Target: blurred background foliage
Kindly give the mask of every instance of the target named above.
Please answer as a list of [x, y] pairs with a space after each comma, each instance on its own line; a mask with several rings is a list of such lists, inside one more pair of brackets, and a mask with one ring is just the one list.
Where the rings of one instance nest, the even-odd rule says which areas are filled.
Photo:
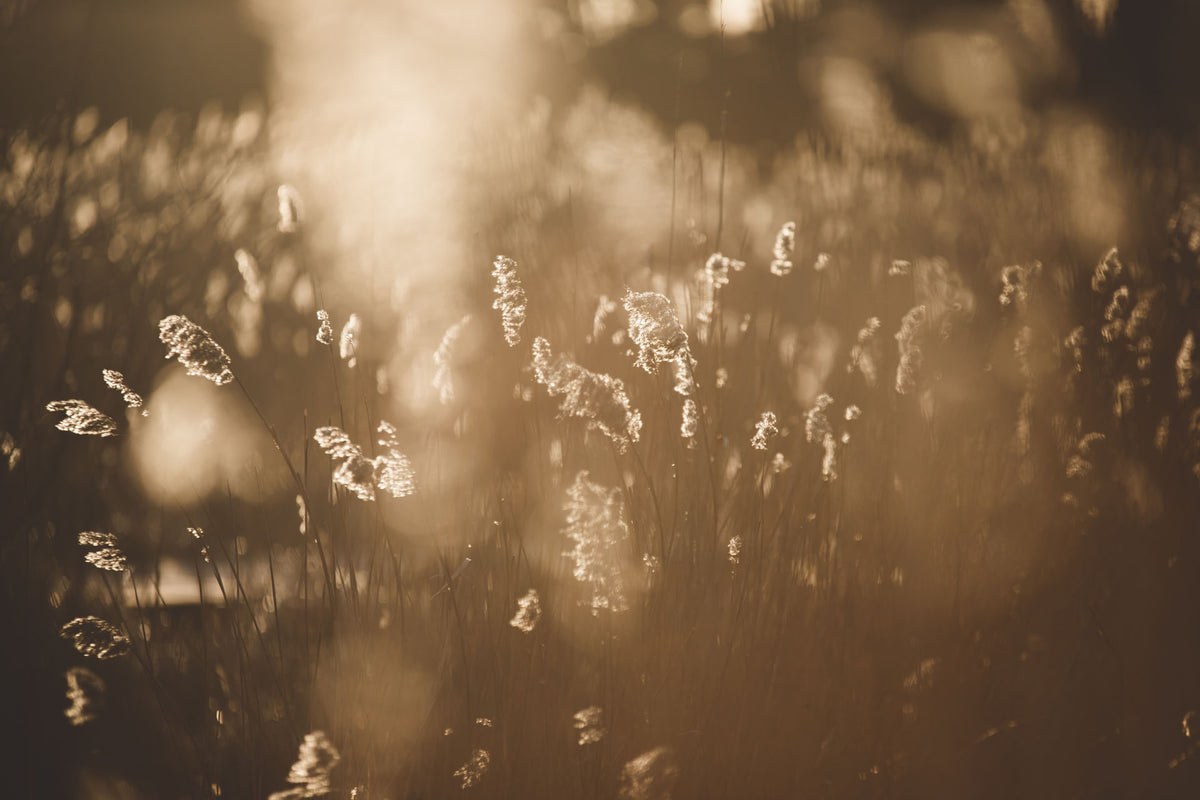
[[[490, 651], [519, 587], [500, 556], [491, 518], [551, 529], [563, 481], [540, 474], [531, 431], [517, 357], [470, 328], [456, 363], [462, 401], [450, 411], [437, 402], [432, 355], [446, 329], [466, 313], [491, 314], [487, 266], [498, 251], [518, 258], [530, 298], [530, 324], [576, 358], [635, 382], [627, 362], [592, 329], [596, 300], [631, 287], [661, 289], [689, 313], [697, 301], [695, 274], [714, 250], [751, 263], [723, 295], [721, 320], [696, 345], [706, 386], [725, 365], [735, 390], [709, 397], [723, 466], [766, 407], [796, 431], [820, 390], [869, 409], [861, 437], [872, 444], [841, 487], [839, 523], [868, 542], [818, 579], [812, 560], [833, 556], [810, 543], [725, 594], [685, 592], [650, 614], [636, 634], [678, 647], [629, 649], [605, 672], [566, 611], [548, 648], [527, 658], [552, 679], [538, 701], [570, 715], [599, 680], [627, 706], [613, 727], [633, 741], [667, 730], [687, 760], [684, 796], [776, 796], [797, 786], [822, 796], [1071, 794], [1183, 796], [1197, 784], [1192, 742], [1177, 731], [1182, 714], [1198, 705], [1195, 400], [1178, 399], [1175, 353], [1197, 318], [1197, 145], [1200, 6], [1108, 0], [702, 2], [633, 0], [332, 4], [315, 0], [0, 0], [0, 446], [5, 698], [24, 737], [4, 754], [17, 796], [124, 797], [256, 795], [279, 788], [299, 737], [315, 722], [407, 751], [403, 764], [365, 746], [346, 757], [393, 780], [420, 759], [445, 779], [459, 755], [433, 720], [464, 714], [457, 688], [485, 667], [505, 666], [474, 691], [500, 708], [528, 684], [522, 653]], [[440, 468], [419, 507], [374, 516], [330, 504], [339, 532], [399, 527], [427, 588], [400, 641], [364, 646], [372, 618], [343, 632], [322, 683], [310, 649], [252, 658], [240, 627], [192, 608], [151, 621], [153, 690], [134, 664], [108, 669], [110, 742], [102, 746], [61, 719], [63, 670], [78, 659], [55, 633], [65, 620], [119, 599], [79, 561], [77, 530], [117, 530], [136, 569], [161, 576], [197, 555], [187, 524], [222, 531], [230, 565], [245, 555], [247, 595], [265, 594], [264, 548], [281, 584], [302, 582], [314, 565], [295, 554], [295, 502], [249, 407], [165, 369], [154, 325], [171, 313], [188, 313], [231, 352], [238, 375], [299, 464], [314, 426], [338, 421], [360, 433], [384, 416]], [[944, 336], [926, 350], [936, 387], [912, 403], [854, 383], [839, 368], [867, 317], [882, 317], [886, 389], [893, 332], [913, 304], [925, 303]], [[1136, 298], [1155, 297], [1152, 351], [1102, 346], [1105, 302], [1089, 285], [1095, 266], [1115, 245]], [[510, 707], [513, 756], [506, 786], [584, 793], [630, 744], [570, 775], [562, 758], [540, 775], [515, 756], [564, 752], [539, 721]], [[729, 604], [746, 585], [759, 587], [742, 662], [721, 664], [669, 635], [684, 618], [699, 641], [720, 641]], [[80, 396], [139, 433], [113, 443], [55, 432], [46, 402]], [[313, 343], [316, 308], [364, 317], [358, 367], [348, 372]], [[463, 588], [463, 607], [487, 609], [494, 577], [505, 606], [450, 623], [432, 595], [471, 542], [482, 578]], [[100, 369], [119, 369], [158, 413], [181, 403], [190, 439], [139, 421], [101, 381]], [[1105, 479], [1083, 491], [1063, 471], [1087, 431], [1109, 435]], [[1041, 291], [1019, 319], [998, 304], [1004, 267], [1041, 262]], [[818, 491], [771, 506], [787, 531], [816, 531], [834, 499]], [[644, 409], [662, 476], [683, 461], [669, 408]], [[765, 271], [777, 229], [797, 220], [797, 273], [782, 285]], [[1067, 336], [1080, 324], [1088, 337], [1085, 377], [1073, 384]], [[398, 668], [404, 677], [365, 697], [347, 676]], [[1114, 390], [1141, 369], [1134, 413], [1114, 421]], [[281, 230], [279, 185], [297, 188], [300, 226]], [[754, 482], [732, 467], [732, 508], [753, 507]], [[727, 720], [729, 738], [696, 737], [696, 697], [704, 720]], [[819, 469], [793, 449], [797, 485], [820, 487]], [[477, 644], [478, 663], [450, 666], [454, 636]], [[589, 466], [585, 436], [565, 437], [568, 465]], [[426, 773], [403, 784], [412, 798], [446, 789]], [[249, 292], [237, 251], [253, 257], [263, 285]], [[1023, 327], [1035, 331], [1029, 363], [1013, 354]], [[793, 605], [795, 589], [821, 585], [821, 603]], [[220, 712], [239, 719], [237, 732], [212, 727]], [[888, 279], [896, 260], [909, 262], [910, 279]], [[248, 611], [269, 635], [276, 618]], [[687, 520], [708, 513], [690, 497]], [[629, 514], [649, 526], [645, 502]], [[336, 719], [339, 701], [360, 717]], [[1033, 444], [1013, 443], [1021, 423]]]

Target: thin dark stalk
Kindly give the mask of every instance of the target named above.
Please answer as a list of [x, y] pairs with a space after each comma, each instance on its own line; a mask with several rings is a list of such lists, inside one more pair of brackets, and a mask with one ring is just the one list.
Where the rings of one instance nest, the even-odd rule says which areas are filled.
[[[696, 405], [701, 431], [701, 438], [704, 449], [704, 453], [711, 491], [711, 506], [713, 517], [713, 526], [714, 540], [717, 535], [719, 524], [719, 509], [718, 486], [715, 474], [715, 468], [709, 442], [709, 429], [704, 404], [695, 397]], [[694, 366], [690, 357], [690, 353], [686, 353], [686, 363], [694, 392], [698, 394], [699, 385], [696, 379]]]
[[[299, 492], [305, 501], [306, 509], [311, 509], [311, 505], [306, 487], [281, 441], [275, 428], [266, 418], [246, 388], [241, 379], [235, 376], [235, 380], [246, 399], [271, 437], [276, 449], [283, 460]], [[314, 536], [323, 570], [330, 604], [332, 612], [336, 599], [336, 588], [319, 536]]]
[[676, 73], [675, 101], [672, 122], [672, 167], [671, 200], [669, 227], [667, 265], [667, 282], [669, 286], [673, 278], [674, 259], [675, 231], [677, 205], [678, 171], [678, 133], [682, 86], [682, 75], [684, 59], [684, 54], [681, 50], [679, 55]]
[[[727, 134], [728, 104], [730, 92], [727, 86], [722, 93], [722, 97], [720, 137], [720, 159], [718, 189], [718, 221], [714, 249], [720, 252], [720, 247], [723, 229], [725, 182], [727, 147]], [[723, 16], [723, 0], [720, 5], [719, 71], [725, 81], [725, 43], [726, 27]]]

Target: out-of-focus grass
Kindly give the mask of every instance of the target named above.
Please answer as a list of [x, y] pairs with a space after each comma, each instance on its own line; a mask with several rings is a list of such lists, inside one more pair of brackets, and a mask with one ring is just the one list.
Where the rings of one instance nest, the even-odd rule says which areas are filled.
[[[323, 729], [342, 757], [331, 776], [336, 796], [425, 797], [462, 791], [487, 796], [614, 796], [628, 770], [658, 775], [652, 797], [677, 774], [676, 795], [722, 797], [1065, 794], [1176, 793], [1195, 782], [1192, 742], [1178, 722], [1197, 702], [1195, 491], [1196, 387], [1176, 358], [1196, 315], [1199, 228], [1187, 152], [1133, 139], [1078, 117], [1028, 118], [1013, 129], [978, 124], [947, 142], [889, 123], [855, 135], [802, 137], [763, 164], [696, 129], [665, 137], [650, 118], [593, 92], [564, 109], [542, 108], [478, 146], [473, 194], [475, 270], [450, 300], [403, 291], [428, 264], [398, 266], [395, 318], [366, 296], [355, 367], [314, 338], [326, 287], [340, 279], [312, 256], [307, 233], [321, 222], [319, 197], [305, 204], [297, 233], [277, 229], [277, 176], [264, 169], [259, 113], [163, 119], [145, 135], [80, 116], [58, 136], [7, 135], [0, 177], [3, 327], [6, 534], [0, 552], [14, 657], [7, 662], [29, 744], [15, 784], [72, 792], [125, 780], [132, 795], [261, 796], [282, 789], [303, 734]], [[619, 300], [627, 289], [663, 291], [681, 317], [694, 355], [698, 430], [692, 445], [679, 435], [682, 403], [671, 374], [650, 375], [634, 365], [624, 310], [595, 315], [600, 295]], [[584, 469], [620, 503], [629, 536], [605, 553], [623, 580], [628, 610], [592, 612], [591, 591], [573, 578], [564, 528], [567, 491]], [[585, 368], [621, 379], [642, 419], [641, 438], [624, 452], [551, 399], [528, 366], [535, 335]], [[310, 442], [317, 426], [338, 425], [372, 457], [378, 422], [392, 421], [418, 480], [414, 496], [365, 503], [332, 483], [329, 459]], [[129, 656], [92, 665], [108, 685], [105, 712], [76, 729], [61, 714], [64, 670], [83, 661], [55, 633], [67, 620], [91, 613], [123, 624], [134, 644]], [[154, 325], [169, 313], [187, 313], [230, 352], [239, 384], [215, 387], [164, 364]], [[492, 300], [489, 268], [497, 252], [514, 258], [528, 301], [520, 342], [507, 347]], [[78, 396], [119, 420], [121, 437], [94, 441], [53, 430], [46, 402]], [[74, 540], [78, 530], [116, 531], [132, 565], [127, 575], [92, 571]], [[716, 249], [748, 263], [721, 291], [711, 322], [698, 322], [704, 262]], [[898, 391], [896, 332], [917, 305], [926, 320], [907, 341], [922, 353], [912, 379]], [[99, 376], [116, 368], [146, 397], [150, 417], [127, 413]], [[792, 275], [769, 274], [775, 233], [785, 220], [798, 222]], [[445, 360], [454, 397], [440, 403], [433, 352], [445, 329], [470, 312]], [[859, 352], [875, 365], [875, 381], [847, 368], [858, 332], [874, 316], [881, 327]], [[234, 253], [241, 247], [256, 258], [266, 285], [260, 300], [245, 290]], [[543, 617], [528, 634], [509, 624], [530, 587], [538, 591]], [[572, 716], [600, 707], [605, 737], [580, 746]], [[1093, 291], [1093, 268], [1117, 244], [1124, 276]], [[762, 452], [749, 445], [762, 411], [776, 413], [781, 434]], [[824, 392], [837, 477], [826, 477], [824, 424], [809, 412]], [[402, 319], [413, 303], [446, 327], [410, 332]], [[468, 790], [458, 769], [487, 750], [487, 769]], [[337, 329], [356, 307], [330, 306]], [[300, 484], [273, 449], [276, 436]], [[1108, 310], [1121, 285], [1130, 302]]]

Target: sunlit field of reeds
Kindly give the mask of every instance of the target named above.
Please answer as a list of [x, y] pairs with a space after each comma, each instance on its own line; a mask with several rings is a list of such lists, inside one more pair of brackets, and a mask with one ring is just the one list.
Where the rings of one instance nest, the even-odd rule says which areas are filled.
[[[765, 155], [692, 125], [667, 133], [646, 115], [591, 86], [560, 109], [532, 101], [470, 152], [464, 239], [448, 249], [443, 221], [403, 232], [422, 255], [362, 245], [361, 230], [389, 242], [387, 206], [331, 235], [338, 205], [314, 190], [330, 178], [286, 174], [273, 159], [268, 114], [260, 107], [160, 115], [146, 130], [79, 109], [38, 130], [0, 131], [0, 502], [4, 695], [18, 736], [4, 746], [6, 797], [557, 798], [1189, 797], [1200, 783], [1200, 582], [1200, 383], [1194, 366], [1200, 285], [1200, 179], [1188, 148], [1065, 111], [929, 134], [887, 117], [850, 129], [810, 131]], [[427, 263], [425, 255], [454, 251], [463, 262]]]

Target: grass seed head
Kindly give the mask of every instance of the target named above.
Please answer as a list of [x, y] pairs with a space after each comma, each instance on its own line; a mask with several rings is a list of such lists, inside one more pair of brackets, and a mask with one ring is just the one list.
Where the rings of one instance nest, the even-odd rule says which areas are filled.
[[488, 771], [491, 759], [489, 750], [479, 748], [474, 750], [470, 758], [452, 774], [460, 780], [462, 789], [468, 789], [476, 785], [481, 781]]
[[278, 212], [279, 216], [277, 227], [280, 233], [291, 234], [298, 232], [302, 217], [300, 196], [297, 190], [289, 184], [282, 184], [277, 189]]
[[1098, 294], [1103, 294], [1112, 290], [1125, 272], [1124, 267], [1119, 257], [1118, 251], [1115, 247], [1110, 249], [1097, 265], [1093, 272], [1091, 283], [1092, 291]]
[[532, 366], [537, 382], [546, 387], [549, 396], [560, 398], [559, 412], [562, 417], [574, 417], [584, 420], [589, 428], [598, 430], [610, 438], [620, 451], [625, 451], [629, 445], [638, 441], [642, 425], [641, 414], [632, 406], [624, 384], [621, 380], [606, 374], [592, 372], [562, 356], [554, 357], [549, 342], [538, 336], [532, 346]]
[[257, 261], [248, 251], [239, 248], [234, 255], [238, 270], [243, 280], [244, 290], [247, 297], [252, 303], [258, 303], [262, 301], [265, 291], [261, 273]]
[[332, 346], [334, 337], [334, 333], [329, 314], [326, 310], [321, 309], [316, 312], [319, 323], [318, 331], [315, 338], [318, 343], [328, 346]]
[[511, 347], [517, 346], [521, 338], [521, 330], [526, 318], [526, 295], [517, 273], [517, 263], [510, 258], [498, 254], [493, 263], [492, 274], [495, 279], [493, 309], [501, 311], [502, 326], [506, 343]]
[[607, 488], [590, 480], [588, 471], [580, 471], [569, 491], [565, 505], [566, 521], [564, 535], [574, 543], [574, 548], [565, 554], [573, 560], [573, 576], [588, 589], [590, 596], [587, 601], [594, 614], [603, 608], [618, 612], [628, 609], [622, 565], [622, 552], [628, 537], [628, 528], [625, 519], [620, 488]]
[[357, 365], [358, 344], [361, 333], [361, 320], [356, 313], [352, 313], [341, 331], [339, 342], [339, 354], [341, 359], [346, 361], [351, 368]]
[[124, 375], [119, 371], [104, 369], [102, 372], [102, 377], [106, 385], [110, 388], [120, 392], [125, 403], [128, 408], [140, 408], [144, 405], [144, 401], [141, 395], [133, 391], [128, 387]]
[[791, 259], [796, 243], [796, 222], [789, 221], [784, 223], [777, 235], [773, 249], [773, 259], [770, 266], [771, 273], [780, 277], [784, 277], [792, 272], [794, 265]]
[[85, 561], [90, 564], [100, 569], [117, 572], [124, 572], [127, 568], [127, 560], [120, 547], [116, 536], [108, 533], [94, 532], [81, 532], [78, 537], [79, 544], [85, 547], [94, 548], [85, 554]]
[[80, 654], [104, 660], [118, 657], [131, 650], [131, 642], [122, 630], [103, 619], [91, 615], [75, 618], [61, 627], [59, 636], [69, 640]]
[[229, 357], [220, 345], [216, 343], [207, 331], [183, 315], [171, 315], [159, 321], [159, 338], [168, 348], [167, 358], [175, 357], [185, 366], [189, 375], [204, 377], [218, 385], [224, 385], [234, 380]]
[[1181, 343], [1175, 362], [1177, 386], [1177, 395], [1180, 401], [1186, 400], [1192, 395], [1192, 384], [1195, 378], [1195, 368], [1193, 359], [1195, 347], [1195, 337], [1193, 331], [1188, 331]]
[[432, 382], [432, 386], [438, 393], [440, 403], [449, 404], [456, 399], [453, 370], [457, 345], [464, 332], [472, 319], [471, 315], [466, 315], [453, 325], [448, 328], [433, 356], [436, 369]]
[[325, 795], [331, 791], [331, 772], [341, 760], [341, 755], [323, 731], [318, 730], [305, 735], [299, 749], [297, 761], [291, 766], [287, 779], [288, 783], [298, 784], [304, 789], [303, 797], [313, 797]]
[[93, 435], [103, 437], [111, 437], [117, 435], [117, 427], [114, 420], [81, 400], [71, 399], [51, 402], [45, 407], [49, 411], [63, 411], [66, 416], [55, 425], [58, 430], [83, 435]]
[[899, 351], [899, 361], [896, 372], [895, 387], [897, 394], [905, 395], [915, 390], [919, 380], [923, 357], [921, 342], [927, 322], [927, 313], [925, 305], [918, 305], [907, 312], [902, 320], [901, 328], [895, 335]]
[[65, 695], [73, 704], [63, 712], [72, 726], [80, 726], [92, 721], [97, 717], [103, 703], [106, 684], [96, 673], [85, 667], [71, 667], [65, 674], [68, 688]]
[[573, 725], [578, 734], [577, 743], [581, 746], [598, 743], [603, 739], [607, 732], [603, 724], [603, 710], [597, 706], [590, 706], [576, 712], [573, 716]]
[[638, 347], [638, 355], [635, 363], [649, 374], [656, 374], [659, 364], [674, 362], [681, 357], [682, 353], [689, 352], [688, 338], [670, 301], [666, 296], [656, 292], [627, 292], [623, 299], [623, 305], [628, 315], [628, 329], [630, 337]]
[[540, 620], [542, 615], [540, 597], [536, 589], [531, 588], [525, 595], [518, 599], [518, 609], [514, 616], [509, 622], [510, 626], [524, 633], [532, 632]]
[[751, 447], [756, 450], [765, 451], [768, 446], [768, 442], [778, 436], [779, 432], [776, 415], [770, 411], [762, 412], [760, 419], [756, 425], [756, 430], [754, 435], [751, 440]]
[[679, 771], [672, 751], [666, 747], [657, 747], [638, 756], [627, 763], [622, 770], [620, 795], [621, 800], [670, 800], [672, 792], [679, 776]]

